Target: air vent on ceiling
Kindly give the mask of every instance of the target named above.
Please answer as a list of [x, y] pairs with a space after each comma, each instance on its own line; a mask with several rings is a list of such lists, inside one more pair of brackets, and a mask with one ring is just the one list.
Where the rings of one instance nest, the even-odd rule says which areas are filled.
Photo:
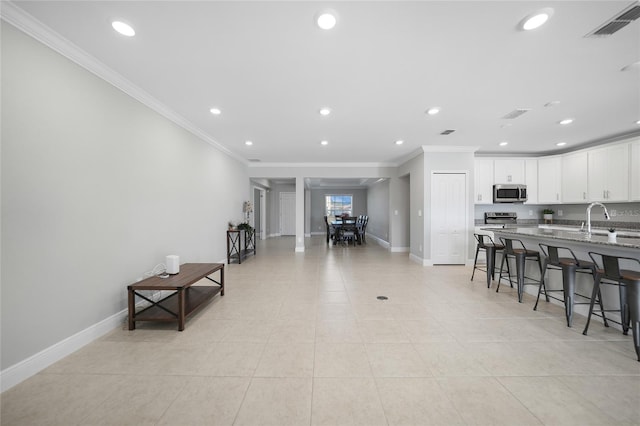
[[501, 118], [506, 119], [514, 119], [531, 110], [528, 108], [519, 108], [510, 112]]
[[588, 33], [585, 37], [605, 37], [613, 34], [640, 17], [640, 3], [635, 3], [621, 12], [615, 17], [607, 21], [592, 32]]
[[262, 160], [258, 159], [250, 159], [247, 161], [252, 162], [259, 162]]
[[449, 135], [454, 132], [455, 132], [455, 130], [449, 129], [447, 130], [445, 130], [439, 134], [443, 135]]

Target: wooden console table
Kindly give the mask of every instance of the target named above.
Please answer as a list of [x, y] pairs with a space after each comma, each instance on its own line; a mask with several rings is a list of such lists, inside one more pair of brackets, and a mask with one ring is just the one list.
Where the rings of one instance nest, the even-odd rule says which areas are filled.
[[237, 259], [239, 265], [245, 257], [250, 254], [256, 254], [255, 231], [254, 229], [246, 230], [227, 230], [227, 260], [229, 265], [233, 259]]
[[[205, 302], [219, 293], [224, 297], [224, 263], [188, 263], [180, 266], [180, 273], [164, 278], [154, 276], [128, 286], [128, 294], [129, 330], [135, 330], [135, 321], [178, 321], [178, 331], [184, 331], [186, 317], [197, 309]], [[156, 302], [138, 292], [144, 290], [167, 290], [175, 292]], [[152, 304], [136, 313], [135, 309], [135, 301], [136, 295]], [[203, 285], [193, 286], [193, 284], [204, 278], [208, 279], [217, 285]], [[208, 276], [219, 270], [219, 282]]]

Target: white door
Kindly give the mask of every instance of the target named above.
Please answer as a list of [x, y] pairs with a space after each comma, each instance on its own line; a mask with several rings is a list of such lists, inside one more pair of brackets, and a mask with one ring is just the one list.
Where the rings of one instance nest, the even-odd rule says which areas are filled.
[[280, 236], [289, 235], [296, 235], [296, 219], [295, 215], [296, 211], [296, 193], [282, 192], [280, 195]]
[[433, 173], [432, 178], [432, 198], [431, 215], [432, 243], [431, 248], [433, 264], [464, 264], [467, 244], [467, 232], [466, 173]]

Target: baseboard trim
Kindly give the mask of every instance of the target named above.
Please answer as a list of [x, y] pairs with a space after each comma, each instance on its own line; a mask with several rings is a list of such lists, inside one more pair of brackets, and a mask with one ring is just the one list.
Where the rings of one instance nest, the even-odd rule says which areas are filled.
[[410, 257], [410, 261], [411, 260], [422, 265], [423, 266], [433, 266], [433, 263], [431, 259], [424, 259], [417, 256], [411, 253], [409, 257]]
[[0, 393], [5, 391], [34, 375], [58, 361], [115, 329], [122, 326], [127, 317], [128, 313], [127, 308], [51, 346], [20, 362], [0, 371]]
[[408, 247], [391, 247], [390, 251], [393, 252], [409, 252], [410, 250], [410, 248]]

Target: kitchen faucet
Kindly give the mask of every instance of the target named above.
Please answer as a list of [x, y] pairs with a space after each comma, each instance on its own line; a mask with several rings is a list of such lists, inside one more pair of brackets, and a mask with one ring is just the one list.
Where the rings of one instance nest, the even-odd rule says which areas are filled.
[[597, 202], [593, 202], [588, 206], [586, 211], [587, 217], [587, 231], [586, 231], [588, 235], [591, 235], [591, 210], [593, 206], [598, 205], [602, 207], [604, 211], [604, 215], [606, 220], [610, 220], [610, 217], [608, 212], [607, 209], [604, 204]]

